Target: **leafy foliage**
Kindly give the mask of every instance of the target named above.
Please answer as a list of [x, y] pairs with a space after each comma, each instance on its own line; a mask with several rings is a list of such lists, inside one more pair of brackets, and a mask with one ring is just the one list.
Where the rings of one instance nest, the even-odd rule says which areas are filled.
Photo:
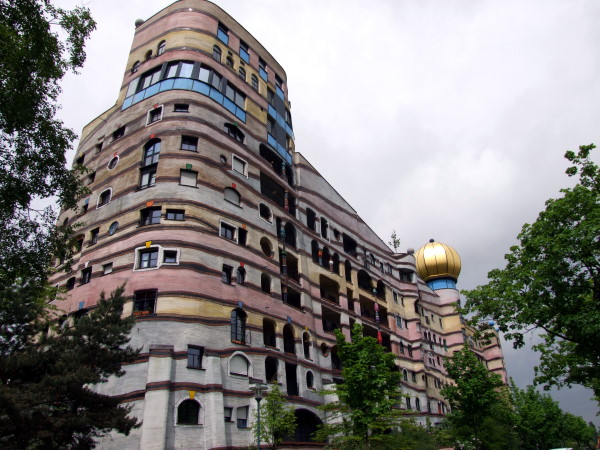
[[[445, 367], [449, 377], [453, 380], [453, 384], [446, 384], [440, 392], [449, 403], [452, 411], [447, 417], [452, 429], [456, 442], [469, 443], [475, 449], [491, 448], [503, 448], [503, 443], [498, 447], [489, 446], [489, 436], [497, 434], [499, 430], [503, 428], [506, 423], [510, 422], [508, 402], [499, 389], [503, 386], [501, 377], [487, 369], [465, 343], [464, 347], [451, 357], [446, 359]], [[493, 417], [503, 420], [489, 420]]]
[[[261, 441], [266, 443], [274, 449], [283, 441], [286, 436], [293, 435], [296, 428], [296, 418], [293, 407], [287, 406], [287, 402], [283, 396], [279, 387], [277, 384], [272, 384], [271, 388], [260, 405], [260, 433]], [[255, 420], [253, 427], [255, 439], [258, 437], [258, 422]]]
[[543, 342], [535, 347], [541, 354], [541, 363], [536, 369], [536, 382], [560, 385], [580, 384], [592, 388], [596, 396], [600, 395], [600, 294], [600, 172], [589, 156], [595, 145], [580, 146], [578, 153], [569, 151], [564, 155], [573, 165], [566, 171], [569, 176], [579, 175], [579, 182], [572, 188], [562, 189], [563, 197], [546, 201], [546, 207], [533, 224], [525, 224], [518, 238], [520, 242], [505, 256], [507, 263], [506, 268], [491, 270], [488, 284], [466, 292], [466, 311], [475, 313], [474, 320], [492, 317], [508, 339], [514, 340], [514, 347], [524, 346], [523, 333], [536, 328], [542, 332]]
[[56, 214], [50, 207], [38, 211], [31, 206], [35, 200], [56, 196], [62, 207], [73, 208], [85, 190], [76, 170], [71, 171], [66, 168], [65, 153], [71, 146], [76, 135], [54, 116], [58, 108], [56, 101], [61, 90], [59, 82], [67, 71], [81, 67], [85, 59], [84, 42], [95, 27], [95, 23], [86, 8], [76, 8], [70, 11], [52, 6], [48, 0], [0, 0], [0, 96], [3, 100], [0, 104], [0, 230], [0, 267], [14, 279], [19, 277], [43, 279], [50, 256], [64, 241], [63, 231], [54, 226]]
[[373, 337], [363, 336], [362, 325], [354, 324], [352, 331], [352, 340], [348, 343], [340, 331], [336, 330], [337, 347], [342, 366], [343, 383], [335, 385], [335, 392], [339, 400], [325, 405], [322, 408], [329, 413], [328, 423], [322, 426], [317, 434], [320, 439], [331, 438], [333, 448], [345, 449], [374, 448], [373, 443], [381, 443], [392, 438], [388, 433], [398, 415], [394, 408], [400, 395], [399, 388], [400, 374], [395, 370], [394, 355], [386, 351]]
[[520, 440], [520, 448], [524, 450], [536, 450], [540, 448], [574, 447], [579, 448], [593, 448], [596, 440], [596, 431], [594, 425], [588, 425], [582, 418], [562, 411], [557, 402], [553, 400], [550, 396], [539, 393], [532, 386], [528, 386], [524, 391], [512, 384], [511, 389], [511, 396], [515, 414], [515, 428]]
[[[129, 332], [133, 324], [133, 318], [121, 319], [122, 309], [125, 299], [122, 295], [124, 288], [119, 288], [107, 299], [102, 295], [95, 309], [86, 315], [72, 316], [62, 323], [38, 317], [38, 326], [17, 326], [7, 333], [3, 331], [0, 341], [4, 343], [0, 361], [0, 446], [5, 449], [36, 449], [93, 448], [94, 438], [105, 434], [112, 429], [127, 434], [136, 425], [136, 420], [128, 417], [130, 408], [121, 404], [118, 398], [104, 395], [90, 389], [91, 385], [106, 382], [110, 376], [119, 376], [123, 375], [122, 362], [132, 362], [139, 352], [127, 345]], [[32, 292], [31, 286], [16, 286], [2, 291], [2, 299], [11, 294], [16, 300], [12, 304], [17, 306], [19, 300], [28, 301]], [[4, 302], [1, 314], [1, 319], [8, 318]], [[43, 326], [50, 327], [47, 333], [37, 333]], [[10, 338], [11, 345], [5, 345], [6, 337]], [[18, 317], [20, 313], [16, 310], [12, 317]]]

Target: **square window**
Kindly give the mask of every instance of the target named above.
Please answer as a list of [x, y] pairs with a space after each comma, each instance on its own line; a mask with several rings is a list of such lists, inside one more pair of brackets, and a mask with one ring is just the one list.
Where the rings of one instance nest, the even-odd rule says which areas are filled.
[[174, 112], [189, 112], [189, 104], [175, 104], [174, 107]]
[[198, 141], [198, 137], [188, 136], [183, 135], [181, 141], [181, 149], [184, 150], [193, 151], [197, 151]]
[[125, 132], [125, 128], [124, 126], [119, 128], [113, 132], [112, 137], [113, 141], [118, 139], [124, 136]]
[[202, 369], [202, 360], [204, 348], [196, 346], [188, 346], [187, 363], [187, 368], [198, 369]]
[[236, 228], [228, 224], [222, 222], [220, 228], [220, 236], [230, 240], [235, 240], [236, 232]]
[[222, 279], [223, 283], [230, 284], [231, 284], [232, 278], [232, 267], [227, 265], [223, 265], [222, 270]]
[[148, 112], [147, 117], [147, 121], [146, 125], [150, 125], [151, 124], [160, 121], [162, 118], [163, 112], [163, 108], [164, 107], [160, 106], [158, 107], [153, 109], [149, 111]]
[[154, 313], [156, 304], [157, 296], [157, 290], [144, 290], [140, 291], [136, 291], [134, 294], [134, 307], [132, 311], [142, 313]]
[[185, 217], [185, 210], [171, 209], [167, 209], [166, 212], [166, 219], [169, 220], [176, 220], [183, 221]]
[[99, 228], [94, 228], [96, 229], [91, 230], [90, 235], [90, 245], [93, 245], [97, 243], [99, 234]]
[[96, 143], [95, 150], [95, 154], [99, 154], [102, 150], [103, 146], [103, 143], [101, 142], [97, 144]]
[[237, 172], [247, 177], [247, 165], [246, 161], [243, 160], [235, 155], [233, 155], [232, 158], [232, 169]]
[[197, 183], [197, 176], [198, 172], [189, 170], [185, 170], [183, 168], [180, 172], [180, 184], [185, 186], [189, 186], [196, 187]]
[[177, 264], [178, 262], [178, 251], [176, 250], [165, 250], [163, 254], [163, 263], [168, 264]]
[[155, 247], [156, 248], [151, 248], [147, 249], [139, 250], [138, 265], [138, 269], [157, 268], [158, 266], [159, 249]]
[[140, 225], [142, 226], [147, 225], [156, 224], [160, 223], [161, 211], [161, 207], [155, 207], [151, 208], [146, 208], [141, 211]]
[[103, 275], [107, 275], [113, 272], [113, 263], [107, 263], [102, 266]]
[[90, 267], [83, 269], [81, 272], [81, 284], [87, 284], [91, 281], [92, 273], [92, 267]]

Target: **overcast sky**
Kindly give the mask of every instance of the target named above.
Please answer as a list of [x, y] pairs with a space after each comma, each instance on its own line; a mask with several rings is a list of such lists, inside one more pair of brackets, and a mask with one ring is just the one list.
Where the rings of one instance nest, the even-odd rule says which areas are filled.
[[[567, 149], [576, 150], [580, 144], [600, 143], [600, 63], [598, 55], [600, 4], [597, 0], [372, 0], [368, 2], [352, 0], [224, 0], [215, 2], [253, 34], [286, 70], [297, 148], [387, 243], [393, 228], [399, 234], [402, 250], [422, 247], [431, 237], [455, 247], [464, 262], [458, 287], [468, 290], [486, 282], [487, 271], [504, 265], [503, 258], [524, 223], [534, 221], [547, 198], [559, 196], [559, 189], [573, 183], [564, 173], [568, 165], [563, 156]], [[114, 104], [122, 79], [137, 17], [145, 20], [172, 2], [167, 0], [93, 0], [85, 2], [99, 26], [87, 45], [88, 60], [80, 75], [66, 77], [63, 86], [61, 118], [79, 134], [87, 122]], [[529, 351], [512, 351], [508, 343], [504, 346], [509, 374], [521, 387], [531, 383], [533, 362]], [[597, 406], [587, 393], [580, 389], [554, 394], [564, 408], [600, 424], [595, 416]], [[55, 4], [69, 8], [82, 1], [56, 0]], [[600, 160], [600, 150], [593, 159]]]

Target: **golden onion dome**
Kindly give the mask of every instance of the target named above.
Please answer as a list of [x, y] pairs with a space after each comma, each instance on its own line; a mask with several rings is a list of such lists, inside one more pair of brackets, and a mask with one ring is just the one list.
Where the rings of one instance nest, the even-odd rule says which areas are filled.
[[417, 270], [421, 278], [426, 281], [437, 278], [449, 277], [456, 280], [461, 272], [461, 261], [459, 256], [455, 249], [448, 245], [435, 241], [431, 238], [430, 242], [418, 250], [415, 255]]

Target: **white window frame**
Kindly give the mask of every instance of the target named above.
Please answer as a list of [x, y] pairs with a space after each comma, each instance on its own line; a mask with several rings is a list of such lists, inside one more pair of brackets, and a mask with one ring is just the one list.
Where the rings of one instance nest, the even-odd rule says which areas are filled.
[[[251, 359], [244, 353], [240, 351], [235, 351], [229, 358], [227, 362], [227, 372], [230, 376], [238, 378], [253, 378], [253, 365]], [[231, 371], [231, 361], [235, 356], [239, 356], [243, 358], [247, 361], [248, 365], [247, 371], [247, 375], [236, 373]]]
[[[163, 119], [164, 110], [164, 106], [165, 105], [161, 104], [149, 110], [148, 109], [146, 120], [146, 126], [148, 126], [160, 121]], [[156, 109], [160, 109], [160, 115], [158, 119], [154, 121], [150, 121], [151, 114], [152, 112], [158, 110]]]
[[[235, 154], [232, 154], [232, 164], [231, 162], [232, 171], [241, 175], [245, 177], [246, 178], [248, 178], [248, 162]], [[235, 160], [239, 160], [238, 161], [243, 164], [243, 171], [241, 172], [235, 169]]]
[[113, 263], [111, 262], [107, 263], [102, 265], [102, 276], [110, 274], [113, 272]]
[[[273, 212], [271, 208], [267, 204], [263, 202], [259, 202], [259, 205], [257, 209], [258, 215], [259, 218], [267, 223], [271, 224], [272, 226], [273, 222]], [[262, 216], [260, 212], [261, 205], [263, 205], [269, 210], [270, 214], [270, 220], [268, 220], [263, 217]]]
[[[152, 245], [148, 247], [144, 246], [138, 247], [135, 250], [134, 262], [134, 266], [133, 271], [138, 272], [148, 271], [155, 270], [159, 269], [162, 265], [172, 266], [179, 265], [180, 259], [180, 248], [166, 248], [159, 245]], [[158, 258], [156, 267], [139, 268], [140, 256], [141, 251], [150, 249], [154, 249], [154, 248], [158, 249]], [[164, 263], [164, 251], [175, 251], [177, 254], [177, 261], [174, 263]]]
[[[174, 426], [186, 428], [203, 428], [205, 421], [204, 412], [205, 408], [203, 404], [200, 400], [196, 394], [193, 399], [188, 395], [179, 399], [174, 406], [173, 415], [173, 422]], [[200, 409], [198, 417], [198, 424], [177, 424], [178, 416], [178, 411], [179, 405], [186, 400], [192, 400], [196, 401], [199, 405]]]

